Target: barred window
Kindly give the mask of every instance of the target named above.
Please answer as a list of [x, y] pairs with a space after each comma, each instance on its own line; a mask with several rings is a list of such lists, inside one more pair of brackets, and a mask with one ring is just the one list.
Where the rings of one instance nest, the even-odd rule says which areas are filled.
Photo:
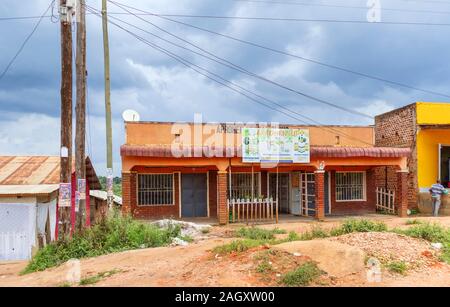
[[[231, 173], [231, 199], [250, 199], [252, 196], [252, 173]], [[253, 197], [260, 197], [260, 173], [254, 173], [254, 184], [253, 186], [254, 190]]]
[[174, 193], [173, 186], [174, 178], [173, 174], [138, 174], [138, 204], [143, 206], [152, 205], [174, 205]]
[[365, 196], [365, 172], [337, 172], [335, 177], [336, 185], [336, 201], [364, 201], [366, 197]]

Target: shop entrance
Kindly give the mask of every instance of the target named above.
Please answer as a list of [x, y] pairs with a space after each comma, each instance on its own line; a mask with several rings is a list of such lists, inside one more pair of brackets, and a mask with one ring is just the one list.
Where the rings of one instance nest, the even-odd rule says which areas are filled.
[[445, 187], [449, 187], [450, 177], [450, 145], [444, 145], [440, 144], [439, 149], [439, 158], [440, 156], [439, 163], [439, 177], [442, 183]]

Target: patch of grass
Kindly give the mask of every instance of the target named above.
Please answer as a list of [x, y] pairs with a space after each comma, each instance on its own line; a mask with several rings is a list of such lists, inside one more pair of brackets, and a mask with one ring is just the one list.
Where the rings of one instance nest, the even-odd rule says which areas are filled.
[[377, 222], [365, 219], [347, 219], [339, 228], [335, 229], [335, 233], [347, 234], [357, 232], [383, 232], [387, 231], [387, 225], [382, 222]]
[[406, 275], [408, 268], [406, 263], [402, 261], [393, 261], [386, 264], [386, 268], [391, 272], [403, 275]]
[[307, 262], [299, 267], [293, 271], [287, 273], [282, 277], [281, 282], [283, 285], [292, 287], [305, 286], [309, 285], [323, 274], [325, 273], [319, 269], [315, 263], [311, 262]]
[[264, 274], [273, 271], [273, 267], [272, 266], [269, 262], [270, 261], [263, 261], [257, 266], [256, 271], [259, 273]]
[[192, 237], [188, 235], [183, 235], [185, 236], [180, 235], [179, 237], [178, 235], [178, 238], [186, 242], [190, 243], [194, 242], [194, 241], [193, 237]]
[[285, 234], [286, 232], [285, 230], [279, 229], [278, 228], [272, 229], [265, 229], [254, 227], [243, 227], [239, 229], [235, 232], [235, 236], [239, 237], [256, 240], [271, 240], [275, 238], [275, 234]]
[[70, 283], [66, 282], [62, 284], [57, 287], [65, 288], [72, 287], [72, 285]]
[[300, 240], [300, 238], [299, 234], [294, 231], [290, 231], [288, 235], [287, 241], [292, 242], [292, 241], [296, 241]]
[[412, 237], [424, 239], [430, 242], [450, 243], [450, 230], [445, 228], [440, 225], [436, 223], [430, 224], [432, 223], [423, 223], [418, 225], [417, 225], [405, 230], [397, 230], [395, 231]]
[[79, 285], [82, 286], [91, 285], [96, 283], [100, 281], [105, 278], [109, 277], [121, 271], [117, 270], [112, 270], [110, 271], [102, 272], [90, 277], [88, 277], [81, 279]]
[[318, 238], [326, 238], [330, 236], [330, 234], [319, 226], [314, 226], [311, 230], [301, 234], [299, 238], [301, 239], [299, 240], [310, 240]]
[[262, 245], [264, 242], [257, 240], [248, 239], [245, 239], [241, 240], [235, 240], [230, 243], [221, 245], [220, 246], [216, 246], [213, 250], [214, 253], [223, 255], [228, 254], [235, 252], [240, 253], [248, 250], [249, 249]]
[[422, 221], [415, 219], [411, 220], [407, 220], [405, 224], [406, 225], [418, 225], [423, 223]]
[[142, 248], [146, 248], [170, 245], [172, 238], [180, 236], [180, 227], [176, 225], [170, 225], [166, 228], [159, 228], [154, 225], [145, 224], [134, 220], [130, 217], [123, 217], [116, 213], [101, 221], [103, 222], [74, 235], [72, 239], [62, 239], [49, 245], [38, 251], [21, 274], [25, 274], [38, 271], [42, 271], [48, 268], [60, 265], [71, 259], [78, 259], [90, 257], [94, 257], [110, 253]]

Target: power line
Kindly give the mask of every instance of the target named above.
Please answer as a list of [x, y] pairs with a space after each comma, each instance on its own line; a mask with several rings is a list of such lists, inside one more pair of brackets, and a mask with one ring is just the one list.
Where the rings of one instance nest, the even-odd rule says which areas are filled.
[[[313, 96], [274, 81], [252, 72], [223, 58], [220, 57], [200, 47], [193, 43], [170, 32], [138, 16], [134, 16], [153, 26], [167, 34], [180, 40], [209, 55], [213, 57], [213, 58], [207, 56], [201, 53], [195, 51], [186, 47], [177, 45], [179, 47], [227, 67], [248, 75], [271, 84], [279, 87], [283, 89], [309, 99], [335, 108], [356, 115], [368, 118], [373, 119], [373, 117], [364, 113], [350, 109], [328, 101]], [[145, 30], [134, 25], [128, 24], [140, 30], [148, 33], [155, 36], [154, 34]], [[108, 1], [118, 6], [127, 11], [126, 9], [117, 4], [113, 1]], [[163, 39], [171, 44], [172, 42]], [[126, 23], [125, 21], [122, 22]]]
[[[264, 4], [288, 5], [296, 6], [319, 7], [335, 8], [344, 9], [353, 9], [366, 10], [371, 9], [367, 6], [350, 6], [346, 5], [326, 4], [321, 3], [299, 2], [276, 1], [258, 0], [233, 0], [231, 1], [242, 2]], [[404, 9], [398, 8], [389, 8], [381, 7], [380, 10], [383, 11], [404, 12], [411, 13], [419, 13], [442, 14], [450, 14], [450, 11], [445, 11], [423, 10]]]
[[[266, 50], [287, 56], [305, 61], [325, 67], [341, 71], [359, 76], [378, 81], [387, 83], [401, 87], [439, 96], [450, 98], [450, 95], [426, 89], [421, 88], [404, 83], [396, 81], [389, 80], [385, 78], [380, 77], [342, 67], [332, 64], [322, 62], [314, 59], [308, 58], [291, 53], [266, 46], [238, 38], [211, 30], [176, 20], [171, 19], [158, 14], [154, 14], [123, 4], [119, 4], [121, 5], [140, 12], [144, 12], [156, 17], [189, 27], [203, 31], [208, 33], [217, 35], [235, 41], [248, 45]], [[112, 1], [109, 1], [119, 6], [118, 2], [117, 4]], [[147, 21], [143, 19], [138, 17], [138, 18], [147, 22]]]
[[0, 75], [0, 80], [4, 79], [3, 78], [9, 70], [10, 68], [17, 58], [21, 53], [28, 42], [34, 34], [43, 20], [44, 16], [52, 7], [55, 0], [53, 0], [41, 16], [38, 21], [33, 28], [31, 32], [25, 39], [16, 53], [7, 65], [3, 71]]
[[[235, 83], [225, 79], [217, 74], [214, 73], [181, 57], [163, 48], [156, 44], [152, 43], [138, 35], [128, 30], [113, 22], [108, 21], [133, 36], [142, 42], [163, 53], [174, 59], [203, 76], [246, 97], [252, 101], [275, 111], [283, 114], [291, 118], [306, 124], [310, 124], [291, 114], [285, 112], [264, 103], [250, 96], [233, 87], [236, 87], [259, 98], [277, 105], [291, 113], [296, 114], [302, 117], [319, 124], [318, 128], [331, 131], [346, 137], [368, 145], [373, 145], [362, 140], [355, 138], [350, 135], [329, 127], [327, 127], [315, 120], [301, 114], [258, 94], [246, 89]], [[113, 18], [127, 24], [128, 23], [117, 18]], [[89, 10], [94, 11], [89, 6]], [[201, 72], [202, 71], [206, 72], [206, 74]], [[213, 78], [209, 75], [215, 76]]]
[[[441, 23], [419, 22], [408, 22], [386, 21], [382, 21], [372, 22], [364, 20], [351, 20], [329, 19], [318, 19], [296, 18], [270, 17], [252, 16], [229, 16], [207, 15], [177, 14], [166, 14], [144, 13], [138, 13], [135, 15], [147, 16], [145, 15], [165, 17], [188, 18], [212, 19], [225, 20], [238, 20], [261, 21], [268, 21], [275, 22], [279, 21], [288, 22], [314, 22], [329, 23], [356, 24], [379, 25], [395, 25], [418, 26], [442, 26], [446, 27], [450, 26], [450, 23]], [[29, 20], [41, 18], [41, 16], [16, 16], [12, 17], [0, 17], [0, 21]], [[129, 15], [128, 13], [116, 12], [109, 12], [108, 15]], [[51, 15], [47, 15], [42, 17], [45, 18], [55, 18]], [[93, 14], [90, 13], [86, 15]]]

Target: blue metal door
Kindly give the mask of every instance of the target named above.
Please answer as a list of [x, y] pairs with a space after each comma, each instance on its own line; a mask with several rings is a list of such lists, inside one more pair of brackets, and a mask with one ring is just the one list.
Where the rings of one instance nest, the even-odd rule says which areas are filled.
[[207, 217], [207, 174], [182, 174], [182, 191], [181, 195], [182, 217]]

